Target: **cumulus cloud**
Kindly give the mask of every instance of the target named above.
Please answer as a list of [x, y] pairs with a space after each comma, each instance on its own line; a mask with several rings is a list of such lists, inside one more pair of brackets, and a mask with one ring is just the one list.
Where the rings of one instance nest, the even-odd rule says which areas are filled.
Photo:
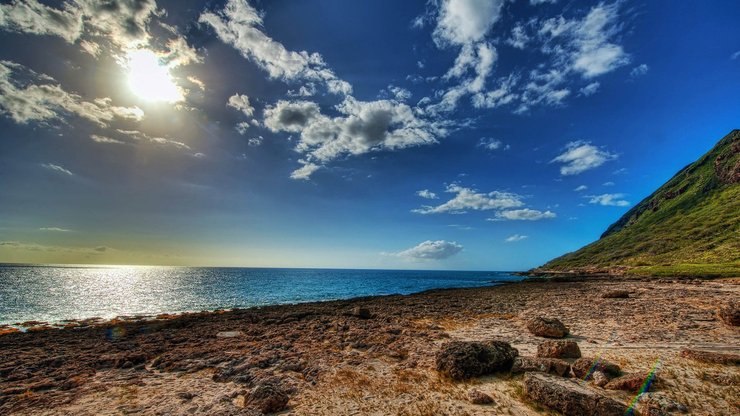
[[261, 29], [263, 24], [262, 15], [245, 0], [229, 0], [222, 10], [214, 12], [206, 12], [200, 15], [199, 21], [212, 27], [221, 40], [237, 49], [244, 57], [254, 62], [267, 72], [271, 78], [281, 79], [287, 81], [311, 81], [322, 82], [330, 92], [338, 94], [350, 94], [352, 89], [350, 84], [338, 78], [326, 64], [320, 54], [303, 51], [296, 52], [286, 49], [284, 45], [267, 36]]
[[448, 185], [445, 192], [455, 194], [453, 198], [442, 204], [435, 206], [423, 206], [420, 208], [412, 210], [412, 212], [422, 214], [428, 214], [451, 213], [455, 214], [464, 213], [470, 210], [481, 211], [519, 207], [523, 205], [522, 196], [512, 193], [495, 191], [486, 193], [481, 193], [471, 188], [463, 187], [457, 184]]
[[438, 199], [438, 198], [437, 194], [427, 189], [416, 191], [416, 195], [423, 198], [428, 199]]
[[463, 246], [455, 242], [440, 240], [435, 241], [427, 240], [414, 247], [392, 254], [396, 256], [412, 259], [429, 260], [441, 260], [446, 259], [458, 253], [463, 250]]
[[526, 208], [522, 209], [501, 211], [497, 213], [495, 218], [489, 220], [495, 221], [506, 220], [519, 220], [534, 221], [555, 218], [558, 216], [553, 212], [548, 210], [546, 211], [541, 211], [533, 209]]
[[51, 163], [45, 163], [41, 165], [42, 167], [51, 171], [57, 173], [70, 176], [74, 176], [74, 173], [67, 169], [59, 165]]
[[254, 112], [254, 107], [250, 103], [249, 97], [247, 95], [239, 94], [235, 94], [228, 98], [227, 106], [231, 107], [239, 111], [240, 111], [248, 117], [252, 116]]
[[443, 0], [439, 7], [437, 25], [433, 34], [435, 42], [440, 46], [451, 45], [461, 45], [476, 42], [482, 39], [486, 34], [499, 19], [504, 0]]
[[560, 173], [565, 176], [578, 174], [590, 169], [598, 167], [602, 165], [608, 161], [616, 159], [617, 155], [601, 149], [592, 145], [588, 142], [580, 141], [574, 141], [566, 144], [565, 151], [551, 161], [564, 164], [560, 169]]
[[0, 27], [7, 31], [45, 35], [58, 36], [72, 44], [82, 33], [83, 24], [81, 10], [73, 3], [68, 2], [63, 4], [61, 8], [57, 9], [43, 4], [36, 0], [15, 0], [8, 4], [0, 5]]
[[596, 204], [606, 206], [617, 206], [622, 207], [631, 205], [629, 201], [623, 199], [626, 195], [621, 193], [617, 193], [611, 194], [607, 193], [605, 194], [588, 196], [590, 204]]
[[262, 136], [257, 136], [259, 137], [254, 137], [249, 139], [248, 141], [248, 145], [252, 147], [256, 147], [261, 145], [263, 141], [264, 140]]
[[8, 116], [13, 119], [16, 123], [23, 124], [33, 121], [39, 122], [63, 119], [64, 115], [75, 115], [93, 122], [101, 126], [106, 126], [115, 119], [141, 120], [144, 114], [142, 110], [137, 107], [123, 107], [111, 105], [111, 98], [98, 98], [92, 101], [87, 101], [77, 94], [65, 91], [54, 79], [46, 75], [36, 73], [19, 64], [7, 61], [0, 61], [0, 113]]
[[305, 166], [309, 163], [314, 166], [301, 170], [299, 177], [306, 178], [319, 167], [339, 157], [350, 155], [358, 155], [379, 150], [393, 150], [428, 144], [437, 143], [437, 137], [444, 135], [446, 131], [443, 125], [419, 118], [409, 106], [394, 100], [360, 101], [348, 95], [335, 109], [341, 114], [336, 117], [330, 117], [322, 113], [318, 104], [308, 101], [281, 101], [265, 109], [264, 125], [274, 132], [287, 132], [300, 133], [300, 139], [295, 150], [305, 155]]
[[506, 238], [505, 241], [506, 242], [508, 243], [517, 242], [527, 239], [529, 237], [526, 235], [515, 234]]

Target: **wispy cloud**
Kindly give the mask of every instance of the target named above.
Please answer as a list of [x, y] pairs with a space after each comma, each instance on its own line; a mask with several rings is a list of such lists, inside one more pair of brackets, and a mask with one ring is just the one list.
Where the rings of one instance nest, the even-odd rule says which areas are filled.
[[469, 210], [481, 211], [510, 208], [523, 206], [522, 196], [514, 193], [496, 191], [485, 193], [481, 193], [471, 188], [464, 187], [457, 184], [452, 184], [447, 186], [445, 192], [455, 194], [453, 198], [442, 204], [435, 206], [423, 206], [420, 208], [412, 210], [412, 212], [421, 214], [458, 213], [463, 213]]
[[438, 199], [438, 198], [437, 194], [427, 189], [422, 189], [424, 190], [417, 191], [416, 194], [418, 196], [427, 199]]
[[446, 259], [458, 253], [463, 250], [463, 246], [453, 241], [453, 242], [442, 240], [433, 241], [428, 240], [406, 250], [390, 254], [395, 256], [412, 259], [431, 260], [441, 260]]
[[43, 227], [39, 228], [40, 231], [57, 232], [70, 232], [71, 230], [63, 228], [57, 227]]
[[616, 159], [617, 155], [601, 149], [584, 141], [574, 141], [567, 144], [563, 153], [553, 159], [551, 162], [556, 162], [564, 164], [560, 169], [561, 175], [574, 175], [600, 166], [608, 161]]
[[523, 208], [525, 209], [507, 210], [496, 213], [496, 218], [489, 218], [490, 221], [513, 220], [517, 220], [534, 221], [555, 218], [558, 216], [553, 212], [548, 210], [546, 211], [534, 210], [536, 209]]
[[581, 192], [586, 190], [589, 188], [585, 185], [580, 185], [573, 190], [576, 192]]
[[51, 163], [45, 163], [40, 165], [44, 168], [52, 171], [58, 173], [71, 176], [74, 176], [74, 173], [67, 169], [59, 165]]
[[504, 241], [508, 243], [517, 242], [527, 239], [529, 237], [526, 235], [515, 234], [506, 238]]
[[588, 196], [590, 204], [596, 204], [606, 206], [617, 206], [622, 207], [631, 205], [629, 201], [622, 199], [627, 195], [620, 193], [609, 194], [611, 193], [604, 193], [606, 194]]
[[635, 67], [630, 71], [630, 75], [633, 79], [634, 78], [647, 74], [649, 70], [649, 66], [645, 64], [641, 64], [641, 65]]

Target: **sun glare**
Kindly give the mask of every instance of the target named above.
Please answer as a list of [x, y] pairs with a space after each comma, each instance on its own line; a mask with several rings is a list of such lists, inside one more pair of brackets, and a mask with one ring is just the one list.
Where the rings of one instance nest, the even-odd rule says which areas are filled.
[[172, 103], [180, 101], [184, 98], [181, 91], [173, 80], [169, 68], [161, 63], [159, 58], [154, 52], [144, 49], [139, 49], [128, 54], [128, 79], [129, 87], [134, 94], [143, 99], [149, 101], [163, 101]]

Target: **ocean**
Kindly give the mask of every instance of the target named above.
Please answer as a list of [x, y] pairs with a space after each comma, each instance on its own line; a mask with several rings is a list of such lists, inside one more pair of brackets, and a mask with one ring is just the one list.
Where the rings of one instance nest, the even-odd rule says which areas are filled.
[[245, 268], [148, 267], [134, 266], [42, 266], [0, 265], [0, 324], [13, 324], [32, 320], [55, 323], [71, 319], [85, 319], [95, 317], [110, 319], [118, 316], [153, 315], [168, 313], [236, 308], [342, 299], [364, 296], [414, 293], [432, 289], [488, 286], [497, 282], [516, 281], [522, 278], [506, 272], [381, 270]]

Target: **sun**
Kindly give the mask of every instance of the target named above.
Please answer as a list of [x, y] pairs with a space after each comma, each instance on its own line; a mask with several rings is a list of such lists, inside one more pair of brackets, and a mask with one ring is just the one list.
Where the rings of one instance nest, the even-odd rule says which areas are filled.
[[136, 96], [147, 101], [162, 101], [172, 103], [184, 100], [181, 89], [174, 82], [169, 68], [161, 63], [160, 58], [152, 51], [145, 49], [139, 49], [128, 53], [127, 57], [128, 75], [128, 83], [131, 90]]

